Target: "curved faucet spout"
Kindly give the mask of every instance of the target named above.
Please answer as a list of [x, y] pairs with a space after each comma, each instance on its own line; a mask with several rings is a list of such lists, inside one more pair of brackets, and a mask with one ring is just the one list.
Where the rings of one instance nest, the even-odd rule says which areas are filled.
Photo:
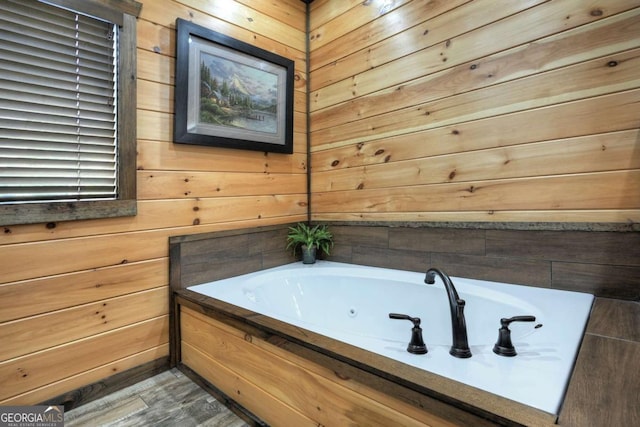
[[450, 306], [452, 327], [452, 345], [450, 350], [450, 354], [459, 358], [468, 358], [472, 356], [468, 343], [466, 323], [464, 315], [464, 311], [465, 301], [460, 298], [454, 285], [449, 276], [442, 270], [435, 268], [431, 268], [426, 272], [425, 283], [430, 284], [434, 284], [436, 274], [442, 279], [448, 296]]

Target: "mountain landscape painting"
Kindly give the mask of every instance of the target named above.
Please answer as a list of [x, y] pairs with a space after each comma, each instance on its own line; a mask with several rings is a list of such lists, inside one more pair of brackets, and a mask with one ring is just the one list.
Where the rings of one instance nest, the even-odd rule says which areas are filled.
[[174, 100], [174, 143], [191, 144], [289, 154], [293, 154], [294, 118], [294, 94], [295, 64], [293, 60], [219, 33], [178, 17], [176, 21], [176, 64]]
[[277, 133], [278, 101], [278, 75], [238, 62], [229, 59], [203, 52], [201, 57], [200, 70], [200, 108], [199, 121], [204, 124], [233, 127], [252, 131], [273, 134]]

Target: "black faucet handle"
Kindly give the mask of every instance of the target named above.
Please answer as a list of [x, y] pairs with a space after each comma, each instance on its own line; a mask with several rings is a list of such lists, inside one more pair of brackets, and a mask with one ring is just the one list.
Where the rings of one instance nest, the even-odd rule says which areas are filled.
[[511, 324], [510, 323], [518, 321], [523, 322], [533, 322], [536, 320], [535, 316], [527, 315], [523, 316], [516, 316], [509, 318], [503, 318], [500, 320], [502, 328], [503, 327], [507, 327]]
[[422, 334], [422, 330], [420, 326], [421, 319], [417, 317], [412, 317], [405, 314], [389, 313], [389, 318], [392, 319], [408, 320], [413, 323], [412, 334], [411, 339], [407, 347], [407, 351], [413, 354], [426, 354], [428, 351], [423, 339]]
[[414, 325], [414, 327], [419, 327], [421, 323], [421, 319], [417, 317], [412, 317], [405, 314], [391, 313], [389, 313], [389, 318], [394, 319], [408, 320], [412, 322]]

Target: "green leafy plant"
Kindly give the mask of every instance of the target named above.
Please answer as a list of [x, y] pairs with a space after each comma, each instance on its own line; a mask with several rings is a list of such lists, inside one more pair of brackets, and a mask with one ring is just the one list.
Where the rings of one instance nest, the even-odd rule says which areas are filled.
[[321, 225], [309, 226], [304, 223], [299, 223], [294, 227], [289, 227], [289, 232], [287, 238], [287, 249], [292, 248], [294, 255], [299, 246], [314, 247], [328, 255], [330, 254], [330, 250], [333, 246], [333, 236], [329, 231], [327, 225]]

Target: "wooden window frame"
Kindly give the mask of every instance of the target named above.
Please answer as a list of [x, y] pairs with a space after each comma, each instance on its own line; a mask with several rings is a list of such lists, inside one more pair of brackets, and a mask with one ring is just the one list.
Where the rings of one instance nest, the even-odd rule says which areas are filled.
[[49, 3], [108, 20], [118, 26], [120, 41], [119, 47], [118, 112], [119, 117], [118, 132], [119, 143], [118, 148], [118, 197], [114, 200], [68, 201], [33, 203], [20, 203], [0, 205], [0, 225], [8, 225], [57, 222], [62, 221], [132, 216], [137, 215], [136, 186], [136, 111], [137, 107], [136, 94], [136, 52], [137, 46], [136, 23], [142, 4], [132, 0], [46, 0]]

